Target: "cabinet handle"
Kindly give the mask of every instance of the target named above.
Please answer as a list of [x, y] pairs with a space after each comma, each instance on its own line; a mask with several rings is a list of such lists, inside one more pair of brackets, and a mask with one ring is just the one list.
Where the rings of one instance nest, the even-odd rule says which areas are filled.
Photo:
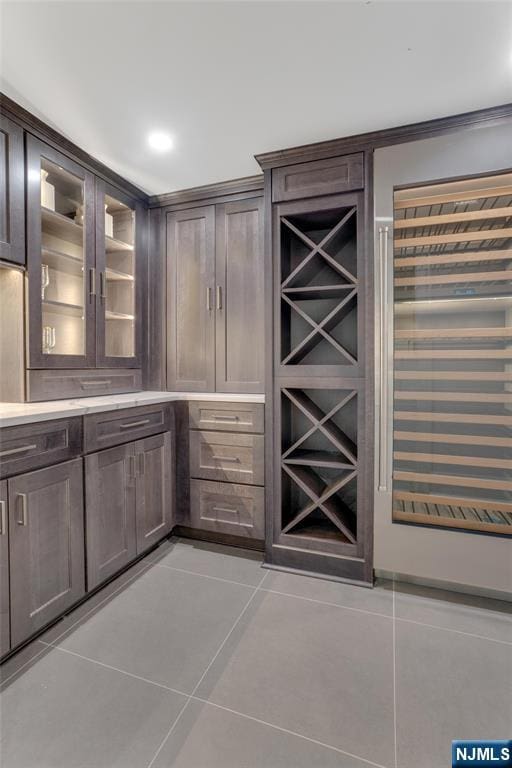
[[89, 293], [90, 297], [96, 296], [96, 270], [93, 266], [89, 270]]
[[102, 380], [86, 381], [80, 380], [79, 382], [81, 387], [86, 390], [88, 387], [107, 386], [111, 384], [111, 380]]
[[227, 416], [219, 415], [214, 415], [213, 418], [216, 421], [224, 421], [235, 422], [239, 420], [239, 416], [233, 416], [225, 415]]
[[145, 454], [146, 453], [143, 452], [139, 453], [139, 475], [145, 475]]
[[221, 456], [212, 455], [211, 458], [212, 460], [217, 461], [235, 462], [239, 462], [241, 460], [237, 457]]
[[101, 300], [105, 300], [106, 298], [106, 279], [105, 272], [101, 270], [100, 275], [100, 296]]
[[128, 459], [128, 476], [132, 478], [136, 477], [135, 468], [135, 455], [131, 454], [127, 457]]
[[5, 500], [0, 500], [0, 535], [7, 535], [7, 505]]
[[216, 290], [217, 302], [217, 310], [221, 310], [222, 308], [222, 286], [218, 285]]
[[212, 307], [211, 302], [211, 288], [207, 286], [206, 291], [206, 305], [207, 311], [211, 311]]
[[150, 419], [145, 419], [143, 420], [139, 420], [139, 421], [122, 424], [120, 424], [120, 429], [124, 429], [133, 428], [146, 425], [150, 422]]
[[389, 226], [379, 227], [379, 272], [380, 282], [379, 300], [380, 334], [379, 347], [380, 359], [379, 363], [380, 385], [379, 443], [379, 491], [388, 491], [388, 451], [387, 416], [389, 403], [388, 360], [388, 338], [387, 333], [388, 321], [388, 246]]
[[30, 445], [23, 446], [16, 448], [10, 449], [0, 452], [0, 458], [1, 458], [21, 453], [38, 448], [36, 444], [32, 444]]
[[18, 516], [17, 520], [17, 524], [23, 526], [27, 526], [28, 510], [28, 504], [27, 495], [24, 493], [18, 493], [16, 496], [16, 500], [20, 502], [18, 506], [21, 506], [21, 516]]

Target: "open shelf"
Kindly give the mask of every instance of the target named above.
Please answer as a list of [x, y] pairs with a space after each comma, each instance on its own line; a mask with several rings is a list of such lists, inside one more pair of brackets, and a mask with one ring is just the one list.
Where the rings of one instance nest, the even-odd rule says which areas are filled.
[[512, 293], [512, 174], [501, 178], [501, 187], [484, 178], [451, 183], [446, 193], [444, 183], [430, 187], [427, 195], [419, 190], [395, 192], [394, 250], [395, 366], [394, 377], [393, 518], [404, 522], [459, 528], [510, 535], [512, 528]]
[[126, 314], [109, 310], [105, 310], [105, 319], [108, 320], [133, 321], [135, 319], [133, 314]]
[[62, 240], [68, 241], [77, 245], [82, 245], [84, 234], [82, 226], [66, 216], [62, 214], [41, 206], [41, 214], [43, 231], [56, 237]]
[[42, 301], [43, 312], [46, 311], [56, 314], [60, 314], [80, 316], [84, 315], [84, 306], [72, 304], [66, 302], [47, 300]]
[[131, 244], [112, 237], [105, 235], [105, 247], [106, 253], [112, 253], [121, 252], [125, 251], [130, 252], [134, 250], [134, 246]]

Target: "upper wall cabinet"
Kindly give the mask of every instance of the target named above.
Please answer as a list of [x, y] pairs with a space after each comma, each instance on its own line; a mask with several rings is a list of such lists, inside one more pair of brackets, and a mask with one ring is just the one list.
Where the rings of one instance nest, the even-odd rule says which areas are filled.
[[140, 310], [141, 284], [137, 247], [136, 205], [120, 192], [115, 192], [75, 162], [37, 139], [27, 136], [27, 241], [28, 265], [28, 368], [138, 367], [140, 363], [141, 315]]
[[263, 197], [195, 208], [167, 214], [168, 332], [168, 357], [167, 386], [174, 391], [263, 392]]
[[25, 229], [24, 206], [24, 166], [23, 129], [4, 116], [0, 114], [0, 259], [18, 264], [25, 264]]

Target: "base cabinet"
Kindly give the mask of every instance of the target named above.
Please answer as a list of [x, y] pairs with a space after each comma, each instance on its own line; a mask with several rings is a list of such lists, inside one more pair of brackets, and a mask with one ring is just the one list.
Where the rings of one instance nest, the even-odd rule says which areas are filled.
[[113, 575], [171, 531], [174, 517], [172, 468], [173, 456], [171, 432], [167, 432], [92, 454], [85, 458], [86, 492], [86, 531], [88, 571], [87, 588], [91, 590]]
[[7, 480], [0, 483], [0, 601], [0, 657], [10, 650], [10, 601], [9, 578], [8, 526], [7, 509], [8, 499]]
[[83, 487], [82, 458], [17, 476], [8, 481], [9, 539], [11, 616], [11, 646], [15, 646], [63, 612], [85, 594], [84, 538], [83, 521]]
[[132, 443], [105, 450], [88, 456], [85, 460], [87, 566], [88, 564], [87, 585], [89, 590], [101, 583], [129, 563], [136, 555], [135, 518], [136, 507], [135, 488], [135, 457]]

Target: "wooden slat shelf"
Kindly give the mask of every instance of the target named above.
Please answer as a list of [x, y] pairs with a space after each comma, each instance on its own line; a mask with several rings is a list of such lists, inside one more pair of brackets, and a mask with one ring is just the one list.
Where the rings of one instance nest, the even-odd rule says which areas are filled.
[[472, 435], [460, 435], [448, 433], [405, 431], [395, 430], [393, 434], [395, 440], [400, 441], [423, 442], [467, 445], [469, 444], [496, 447], [512, 448], [512, 438], [492, 436]]
[[463, 232], [413, 237], [408, 237], [395, 239], [395, 250], [411, 247], [415, 247], [429, 245], [444, 245], [454, 243], [501, 239], [512, 237], [512, 227], [499, 227], [483, 230], [470, 230]]
[[469, 476], [462, 476], [406, 471], [399, 470], [393, 473], [394, 479], [402, 481], [455, 486], [507, 491], [512, 491], [512, 481], [501, 480], [489, 478], [477, 478]]
[[394, 309], [396, 316], [445, 313], [476, 312], [499, 311], [512, 309], [512, 296], [491, 297], [471, 296], [465, 296], [458, 298], [422, 299], [415, 301], [408, 300], [395, 302]]
[[419, 504], [414, 502], [408, 504], [395, 500], [393, 506], [393, 520], [425, 525], [431, 525], [492, 533], [497, 533], [508, 536], [512, 535], [512, 516], [503, 513], [484, 510], [479, 512], [474, 507], [438, 506], [431, 503], [423, 503]]
[[512, 347], [503, 349], [446, 349], [424, 350], [395, 350], [395, 359], [399, 360], [404, 359], [416, 359], [420, 360], [439, 359], [508, 359], [512, 358]]
[[396, 287], [405, 286], [438, 285], [448, 284], [471, 283], [488, 283], [506, 281], [512, 280], [512, 270], [501, 270], [499, 271], [492, 271], [469, 273], [462, 272], [455, 274], [402, 277], [395, 278], [394, 283]]
[[428, 227], [438, 225], [472, 221], [480, 221], [489, 219], [512, 218], [512, 208], [508, 207], [492, 208], [471, 211], [464, 211], [446, 214], [441, 214], [429, 216], [413, 217], [396, 220], [393, 225], [395, 230], [399, 230], [420, 227]]
[[401, 210], [407, 208], [412, 208], [435, 205], [453, 202], [459, 202], [489, 198], [507, 197], [512, 195], [512, 186], [508, 185], [502, 186], [493, 186], [486, 189], [464, 191], [449, 193], [444, 193], [437, 195], [422, 196], [402, 199], [398, 195], [395, 199], [394, 206], [395, 210]]
[[[512, 469], [512, 460], [482, 457], [465, 456], [459, 455], [424, 453], [418, 453], [410, 451], [394, 451], [393, 458], [399, 461], [403, 461], [449, 465], [455, 465], [473, 467], [479, 467], [495, 469]], [[468, 443], [471, 444], [471, 437], [468, 437]]]
[[396, 421], [418, 421], [462, 423], [490, 425], [500, 425], [512, 426], [512, 416], [487, 414], [469, 414], [453, 413], [423, 412], [411, 411], [413, 412], [395, 410], [394, 417]]
[[395, 339], [409, 339], [413, 340], [418, 339], [459, 338], [463, 339], [478, 338], [508, 338], [512, 337], [512, 326], [504, 326], [502, 327], [474, 328], [471, 327], [446, 329], [446, 328], [400, 330], [395, 330]]
[[396, 400], [414, 400], [466, 402], [483, 403], [512, 403], [512, 394], [504, 393], [495, 394], [497, 393], [443, 392], [413, 391], [395, 391], [394, 396]]
[[508, 261], [512, 259], [512, 249], [500, 250], [496, 250], [469, 252], [460, 251], [453, 253], [446, 253], [427, 256], [399, 257], [395, 257], [394, 262], [395, 269], [452, 265], [479, 262]]
[[512, 371], [509, 372], [495, 371], [401, 371], [394, 370], [394, 378], [398, 380], [431, 380], [448, 381], [452, 380], [477, 381], [491, 381], [510, 382], [512, 385]]
[[450, 495], [426, 494], [403, 491], [393, 491], [394, 499], [405, 501], [430, 503], [457, 506], [465, 508], [472, 508], [504, 512], [508, 514], [512, 514], [512, 503], [481, 500], [474, 498], [455, 497]]

